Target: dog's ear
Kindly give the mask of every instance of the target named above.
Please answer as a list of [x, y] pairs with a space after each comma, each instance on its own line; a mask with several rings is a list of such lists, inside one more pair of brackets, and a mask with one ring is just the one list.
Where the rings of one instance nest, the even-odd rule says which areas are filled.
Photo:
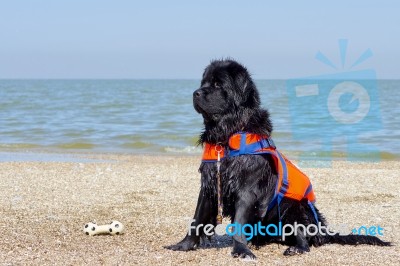
[[245, 71], [236, 76], [236, 85], [239, 90], [240, 90], [240, 94], [243, 98], [241, 102], [244, 107], [253, 108], [258, 108], [260, 104], [259, 94], [257, 89], [256, 86], [251, 78], [249, 72]]
[[252, 88], [252, 81], [250, 77], [249, 79], [249, 75], [246, 70], [246, 72], [239, 73], [236, 77], [236, 85], [241, 91], [242, 92], [247, 93], [245, 92]]
[[254, 89], [254, 84], [252, 80], [251, 75], [246, 68], [242, 65], [234, 61], [233, 62], [230, 66], [229, 72], [230, 72], [231, 77], [234, 77], [236, 85], [241, 91], [242, 92], [246, 92], [246, 91]]

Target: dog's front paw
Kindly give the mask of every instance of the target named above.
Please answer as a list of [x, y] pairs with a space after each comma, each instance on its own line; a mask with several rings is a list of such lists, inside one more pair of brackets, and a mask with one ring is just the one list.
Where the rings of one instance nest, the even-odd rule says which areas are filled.
[[164, 248], [169, 249], [175, 251], [184, 251], [195, 250], [197, 246], [197, 243], [190, 239], [186, 238], [184, 239], [178, 243], [174, 245], [165, 246]]
[[292, 246], [285, 250], [286, 251], [282, 254], [286, 256], [290, 256], [302, 254], [306, 252], [308, 252], [311, 250], [307, 247], [302, 247]]
[[239, 258], [247, 260], [254, 260], [258, 259], [256, 257], [250, 250], [246, 245], [241, 244], [238, 244], [234, 245], [231, 255], [235, 258]]

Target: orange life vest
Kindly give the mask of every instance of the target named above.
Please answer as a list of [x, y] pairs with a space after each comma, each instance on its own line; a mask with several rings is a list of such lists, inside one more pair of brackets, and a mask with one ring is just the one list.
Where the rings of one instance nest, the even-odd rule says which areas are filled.
[[260, 155], [267, 154], [271, 155], [274, 160], [274, 166], [279, 177], [276, 188], [274, 197], [268, 206], [268, 210], [272, 208], [275, 204], [279, 205], [283, 197], [286, 197], [297, 200], [307, 199], [310, 207], [313, 212], [317, 223], [318, 221], [318, 217], [313, 205], [316, 199], [312, 187], [311, 183], [308, 177], [281, 153], [277, 150], [273, 141], [269, 136], [263, 136], [255, 134], [243, 132], [239, 132], [239, 133], [232, 135], [229, 140], [229, 145], [226, 150], [220, 145], [206, 143], [204, 147], [202, 161], [206, 163], [216, 162], [218, 159], [218, 152], [221, 161], [228, 157], [252, 154]]

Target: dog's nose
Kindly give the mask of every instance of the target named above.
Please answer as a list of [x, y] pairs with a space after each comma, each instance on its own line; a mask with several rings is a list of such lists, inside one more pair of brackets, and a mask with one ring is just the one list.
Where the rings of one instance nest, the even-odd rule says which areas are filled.
[[193, 96], [195, 98], [197, 98], [201, 96], [202, 94], [202, 93], [201, 89], [196, 89], [198, 90], [194, 91]]

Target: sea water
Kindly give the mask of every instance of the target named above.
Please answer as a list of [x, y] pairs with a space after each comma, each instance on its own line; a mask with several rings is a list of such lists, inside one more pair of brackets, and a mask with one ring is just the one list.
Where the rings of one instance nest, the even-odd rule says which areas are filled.
[[[196, 154], [201, 152], [201, 148], [197, 144], [198, 137], [203, 128], [202, 116], [193, 109], [192, 94], [200, 85], [200, 80], [0, 80], [0, 151], [50, 150], [109, 152], [173, 154]], [[320, 150], [321, 141], [300, 140], [295, 138], [296, 130], [313, 135], [314, 130], [328, 130], [318, 128], [318, 123], [305, 123], [303, 128], [292, 128], [292, 119], [305, 119], [301, 115], [291, 118], [285, 80], [255, 80], [260, 94], [262, 106], [269, 110], [274, 127], [273, 138], [277, 146], [282, 150], [291, 153], [314, 150], [317, 158], [333, 156], [343, 156], [346, 151], [346, 140], [332, 142], [332, 153]], [[378, 80], [380, 111], [382, 128], [363, 137], [362, 145], [374, 145], [386, 158], [399, 158], [400, 150], [400, 110], [399, 106], [400, 94], [398, 80]], [[340, 137], [340, 126], [336, 133]]]

